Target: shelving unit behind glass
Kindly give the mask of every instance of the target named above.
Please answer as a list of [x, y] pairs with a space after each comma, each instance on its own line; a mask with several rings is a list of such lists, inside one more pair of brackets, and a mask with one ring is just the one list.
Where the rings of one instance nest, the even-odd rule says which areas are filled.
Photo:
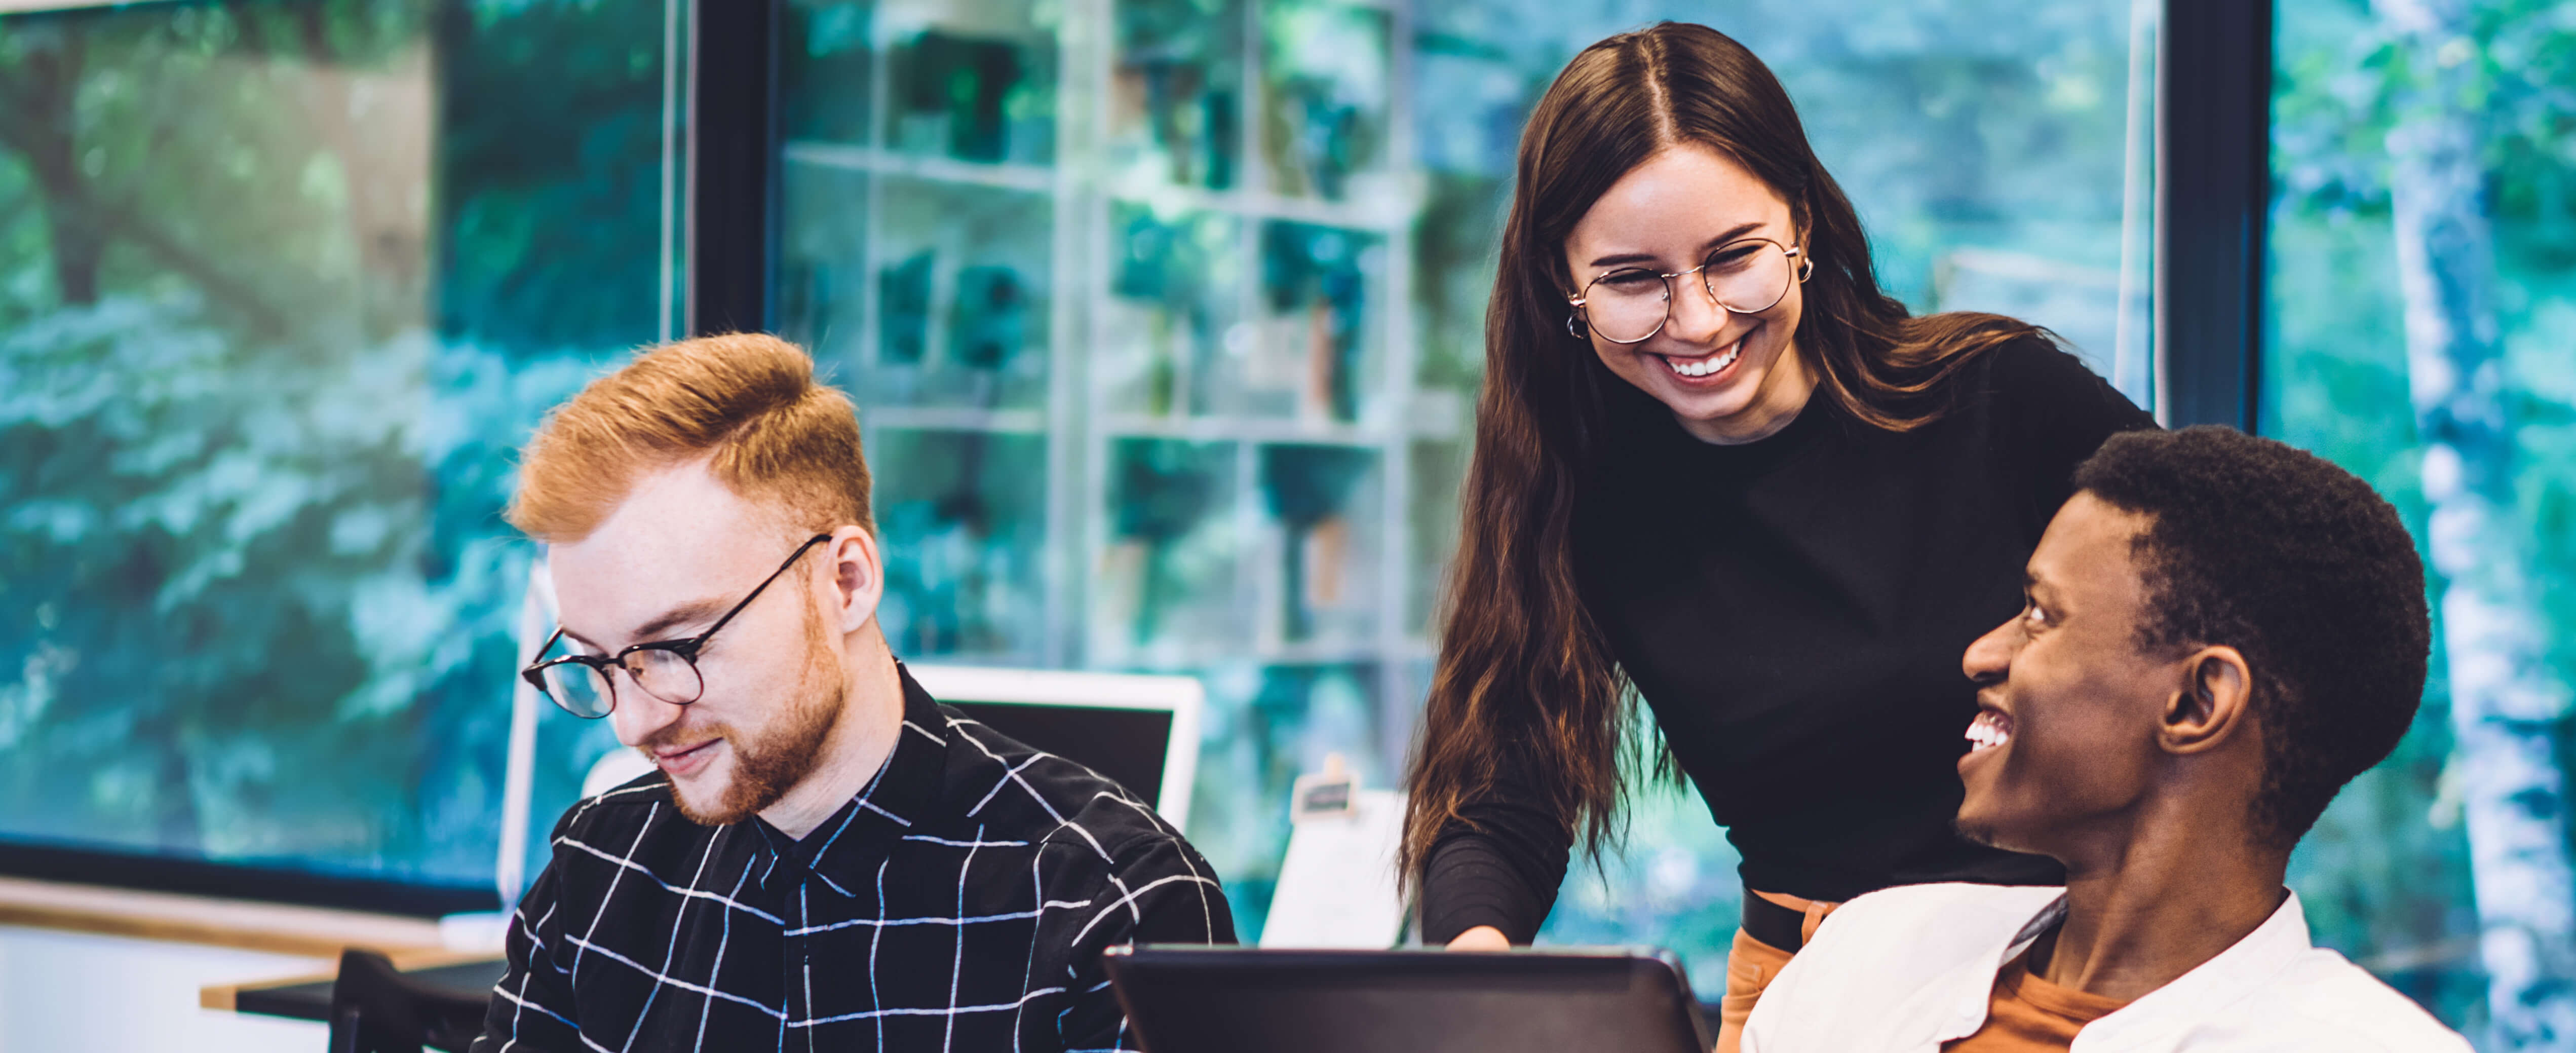
[[1416, 495], [1417, 443], [1455, 440], [1463, 413], [1421, 410], [1411, 357], [1410, 244], [1422, 197], [1408, 167], [1397, 55], [1404, 10], [1376, 3], [1197, 0], [905, 4], [797, 0], [787, 9], [781, 331], [810, 347], [859, 400], [890, 568], [885, 624], [899, 654], [927, 660], [1198, 673], [1209, 684], [1210, 711], [1192, 835], [1228, 878], [1243, 918], [1260, 918], [1285, 833], [1287, 780], [1331, 751], [1348, 754], [1379, 785], [1393, 779], [1420, 689], [1427, 566], [1416, 508], [1453, 516], [1447, 495]]

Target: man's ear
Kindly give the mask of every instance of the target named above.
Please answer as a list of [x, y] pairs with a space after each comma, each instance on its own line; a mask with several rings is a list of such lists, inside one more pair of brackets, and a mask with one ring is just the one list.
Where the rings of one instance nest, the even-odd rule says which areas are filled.
[[856, 631], [874, 617], [883, 593], [884, 581], [882, 558], [876, 540], [869, 531], [854, 525], [846, 525], [834, 530], [832, 540], [824, 544], [826, 558], [830, 563], [835, 586], [838, 630], [844, 634]]
[[2195, 651], [2180, 662], [2181, 688], [2170, 696], [2163, 715], [2159, 739], [2167, 753], [2188, 754], [2211, 750], [2240, 733], [2250, 718], [2251, 673], [2247, 661], [2237, 649], [2227, 646], [2210, 646]]

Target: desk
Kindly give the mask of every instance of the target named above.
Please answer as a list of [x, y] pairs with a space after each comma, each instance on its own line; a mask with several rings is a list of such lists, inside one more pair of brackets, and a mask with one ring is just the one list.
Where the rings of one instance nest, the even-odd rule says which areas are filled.
[[438, 922], [430, 919], [14, 878], [0, 878], [0, 923], [157, 940], [187, 942], [317, 958], [336, 958], [344, 946], [380, 948], [400, 964], [409, 956], [444, 954]]
[[[317, 959], [335, 959], [345, 946], [378, 948], [404, 970], [483, 967], [491, 974], [472, 987], [480, 998], [499, 977], [503, 961], [491, 951], [460, 952], [442, 948], [438, 923], [431, 919], [0, 877], [0, 923], [146, 940], [201, 944]], [[320, 972], [262, 982], [209, 984], [198, 988], [200, 1007], [326, 1021], [332, 972]]]
[[408, 963], [423, 954], [456, 956], [440, 945], [440, 925], [430, 919], [12, 878], [0, 878], [0, 1005], [0, 1050], [190, 1050], [205, 1053], [264, 1053], [323, 1048], [323, 1023], [202, 1008], [206, 986], [330, 971], [345, 945], [387, 949]]
[[[334, 976], [328, 972], [239, 984], [208, 985], [200, 990], [200, 1004], [205, 1008], [315, 1021], [328, 1021]], [[486, 954], [435, 953], [392, 957], [411, 977], [470, 998], [485, 998], [506, 971], [506, 959]]]

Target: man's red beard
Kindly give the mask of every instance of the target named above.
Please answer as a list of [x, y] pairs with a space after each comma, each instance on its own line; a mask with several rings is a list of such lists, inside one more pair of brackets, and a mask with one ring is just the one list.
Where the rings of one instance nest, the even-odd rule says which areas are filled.
[[814, 608], [806, 606], [806, 666], [785, 707], [756, 737], [745, 737], [724, 724], [688, 727], [676, 722], [638, 745], [646, 754], [710, 736], [725, 739], [734, 757], [733, 774], [712, 808], [699, 809], [674, 787], [671, 799], [685, 818], [705, 826], [736, 824], [776, 803], [814, 771], [822, 758], [822, 749], [841, 716], [848, 692], [843, 657]]

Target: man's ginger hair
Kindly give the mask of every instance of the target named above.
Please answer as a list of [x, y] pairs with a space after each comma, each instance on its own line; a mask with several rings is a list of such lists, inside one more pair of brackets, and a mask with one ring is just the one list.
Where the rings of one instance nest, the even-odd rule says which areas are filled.
[[549, 414], [525, 448], [518, 489], [505, 516], [511, 525], [548, 544], [578, 542], [605, 521], [643, 475], [704, 457], [714, 477], [745, 500], [775, 507], [789, 529], [820, 532], [851, 524], [872, 530], [870, 483], [853, 404], [843, 392], [816, 381], [812, 357], [791, 343], [764, 334], [731, 334], [686, 340], [646, 350], [620, 370], [592, 382]]

